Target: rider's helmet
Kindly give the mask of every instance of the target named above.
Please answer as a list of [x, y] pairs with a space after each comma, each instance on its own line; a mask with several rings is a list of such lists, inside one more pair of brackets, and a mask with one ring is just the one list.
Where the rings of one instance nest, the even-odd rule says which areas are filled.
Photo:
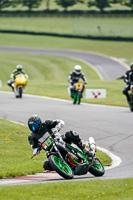
[[74, 68], [74, 69], [76, 73], [76, 74], [80, 74], [81, 70], [82, 69], [80, 65], [76, 65]]
[[41, 128], [42, 124], [42, 122], [39, 116], [37, 115], [33, 115], [29, 118], [28, 122], [28, 126], [30, 130], [34, 133], [37, 133], [40, 128]]
[[130, 65], [130, 69], [133, 70], [133, 61]]
[[23, 65], [17, 65], [16, 68], [18, 71], [21, 71], [23, 67], [21, 66]]

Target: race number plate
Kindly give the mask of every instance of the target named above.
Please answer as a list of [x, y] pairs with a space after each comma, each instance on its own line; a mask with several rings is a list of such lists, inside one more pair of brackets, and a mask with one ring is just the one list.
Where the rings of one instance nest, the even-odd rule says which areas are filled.
[[49, 150], [47, 149], [51, 146], [52, 142], [52, 138], [51, 135], [47, 132], [39, 139], [39, 141], [44, 149], [47, 150]]

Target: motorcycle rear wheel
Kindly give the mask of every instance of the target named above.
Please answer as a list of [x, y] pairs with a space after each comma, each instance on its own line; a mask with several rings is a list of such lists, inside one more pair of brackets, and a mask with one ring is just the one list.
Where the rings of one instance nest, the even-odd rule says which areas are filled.
[[130, 106], [130, 111], [133, 112], [133, 107]]
[[98, 158], [97, 157], [93, 165], [89, 168], [89, 172], [93, 175], [97, 177], [102, 176], [103, 176], [105, 172], [104, 167]]
[[49, 162], [53, 169], [61, 176], [66, 179], [72, 179], [74, 176], [74, 174], [71, 168], [70, 167], [65, 161], [63, 163], [61, 159], [59, 159], [61, 158], [55, 155], [51, 155], [49, 158]]

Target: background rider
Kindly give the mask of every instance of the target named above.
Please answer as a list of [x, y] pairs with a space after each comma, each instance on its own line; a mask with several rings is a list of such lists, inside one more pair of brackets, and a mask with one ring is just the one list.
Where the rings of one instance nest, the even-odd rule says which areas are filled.
[[[82, 79], [84, 82], [84, 84], [87, 84], [87, 80], [82, 72], [81, 73], [82, 67], [80, 65], [76, 65], [74, 68], [74, 71], [69, 74], [68, 80], [70, 84], [69, 87], [70, 91], [70, 95], [73, 99], [74, 84], [75, 83], [80, 81], [78, 80]], [[83, 92], [85, 88], [85, 87], [83, 84], [82, 94]]]
[[125, 87], [123, 91], [123, 94], [126, 95], [127, 99], [127, 102], [130, 103], [130, 99], [128, 91], [130, 90], [131, 82], [133, 82], [133, 61], [130, 65], [130, 70], [128, 70], [125, 74], [123, 78], [124, 79], [124, 83], [125, 81], [127, 85]]
[[18, 74], [23, 74], [27, 80], [28, 82], [28, 76], [23, 69], [23, 66], [22, 65], [18, 65], [17, 64], [16, 69], [12, 70], [14, 71], [12, 72], [10, 78], [11, 76], [11, 79], [7, 81], [8, 86], [10, 86], [14, 92], [14, 86], [13, 85], [15, 78]]

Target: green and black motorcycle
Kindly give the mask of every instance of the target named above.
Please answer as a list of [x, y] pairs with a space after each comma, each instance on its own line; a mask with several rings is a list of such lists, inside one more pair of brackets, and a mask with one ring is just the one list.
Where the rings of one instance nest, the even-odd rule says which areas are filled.
[[[42, 147], [46, 152], [47, 159], [48, 161], [48, 165], [50, 165], [51, 171], [55, 171], [61, 176], [66, 179], [71, 179], [76, 175], [84, 175], [88, 173], [89, 172], [93, 175], [97, 177], [99, 176], [103, 176], [105, 172], [104, 167], [100, 161], [96, 156], [89, 156], [91, 157], [86, 156], [83, 152], [77, 145], [73, 144], [68, 144], [64, 142], [61, 136], [59, 137], [55, 137], [54, 135], [47, 132], [47, 133], [44, 134], [43, 139], [41, 142]], [[95, 145], [93, 141], [94, 141], [93, 137], [89, 138], [89, 146], [91, 150], [96, 151]], [[95, 154], [96, 153], [92, 154], [95, 155]]]
[[81, 102], [81, 98], [83, 98], [83, 93], [84, 83], [76, 82], [75, 84], [74, 82], [72, 94], [70, 91], [70, 88], [68, 88], [68, 92], [69, 96], [71, 96], [73, 100], [73, 104], [80, 104]]

